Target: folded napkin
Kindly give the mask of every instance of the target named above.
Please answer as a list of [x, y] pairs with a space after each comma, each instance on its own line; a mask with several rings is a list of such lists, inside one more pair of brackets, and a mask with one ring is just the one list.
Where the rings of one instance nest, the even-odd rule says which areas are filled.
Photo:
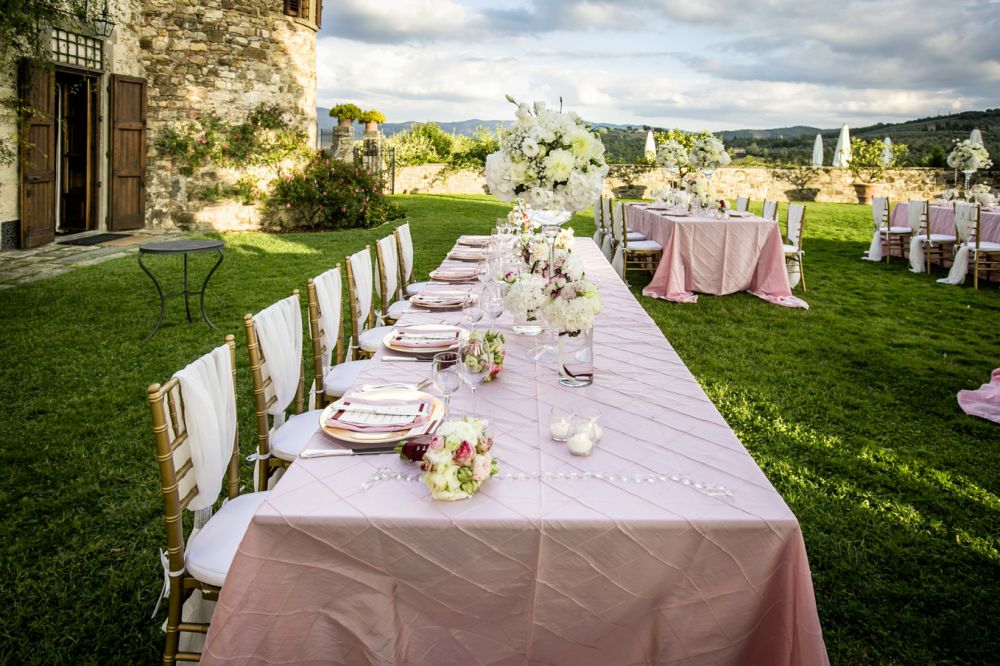
[[459, 336], [460, 330], [450, 327], [424, 326], [411, 326], [406, 328], [398, 328], [393, 331], [392, 345], [400, 347], [417, 349], [431, 347], [440, 347], [456, 341]]
[[453, 292], [427, 293], [426, 291], [411, 297], [411, 303], [418, 305], [439, 306], [452, 306], [461, 305], [466, 302], [468, 295], [460, 292]]
[[326, 421], [327, 426], [351, 431], [372, 433], [404, 430], [423, 424], [427, 419], [432, 402], [426, 399], [398, 400], [367, 398], [361, 395], [349, 395], [334, 403], [333, 416]]
[[729, 216], [733, 218], [738, 218], [755, 217], [752, 213], [744, 211], [729, 211]]
[[474, 246], [481, 246], [486, 244], [490, 241], [490, 236], [476, 235], [463, 235], [458, 239], [457, 243], [461, 245]]
[[447, 267], [443, 266], [431, 272], [431, 277], [435, 279], [446, 280], [463, 280], [475, 278], [477, 274], [475, 268], [461, 267]]
[[468, 261], [480, 261], [486, 258], [482, 251], [471, 249], [465, 249], [457, 248], [448, 253], [448, 257]]

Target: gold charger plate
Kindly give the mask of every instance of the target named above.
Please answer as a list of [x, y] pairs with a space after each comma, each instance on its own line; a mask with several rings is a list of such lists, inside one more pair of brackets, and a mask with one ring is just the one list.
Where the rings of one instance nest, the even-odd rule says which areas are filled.
[[420, 435], [440, 421], [444, 413], [444, 405], [440, 399], [426, 392], [403, 389], [378, 389], [357, 394], [370, 398], [374, 397], [389, 400], [431, 399], [431, 404], [429, 416], [423, 424], [395, 431], [374, 433], [364, 433], [327, 426], [327, 422], [336, 411], [335, 403], [328, 404], [320, 416], [320, 427], [323, 432], [340, 441], [358, 445], [372, 445], [385, 444]]
[[432, 346], [423, 346], [418, 348], [402, 346], [393, 343], [394, 331], [390, 331], [383, 339], [383, 344], [389, 349], [395, 352], [407, 354], [431, 354], [454, 349], [469, 336], [469, 332], [457, 326], [438, 324], [425, 324], [423, 325], [415, 325], [407, 327], [408, 330], [421, 330], [429, 333], [451, 331], [458, 331], [458, 337], [454, 341]]

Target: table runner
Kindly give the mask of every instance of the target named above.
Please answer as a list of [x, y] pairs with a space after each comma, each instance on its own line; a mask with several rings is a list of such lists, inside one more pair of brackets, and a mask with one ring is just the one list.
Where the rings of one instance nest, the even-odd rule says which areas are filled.
[[[551, 366], [528, 359], [536, 339], [511, 334], [509, 314], [501, 317], [498, 328], [507, 332], [508, 354], [503, 374], [477, 391], [478, 413], [489, 420], [502, 473], [531, 478], [489, 480], [474, 498], [454, 503], [432, 501], [423, 484], [396, 480], [369, 484], [381, 467], [408, 474], [417, 470], [391, 456], [296, 460], [254, 518], [230, 570], [209, 632], [203, 663], [612, 664], [646, 663], [741, 664], [827, 664], [803, 540], [797, 521], [662, 334], [589, 239], [577, 239], [576, 247], [606, 304], [595, 325], [595, 384], [583, 390], [561, 387]], [[590, 457], [578, 458], [547, 437], [548, 410], [555, 405], [584, 415], [602, 414], [604, 437]], [[431, 372], [428, 364], [379, 362], [381, 351], [357, 384], [421, 380]], [[404, 315], [403, 323], [458, 322], [462, 314], [413, 310]], [[732, 497], [709, 496], [693, 486], [699, 481], [727, 487]], [[464, 388], [453, 400], [453, 415], [468, 413], [472, 401]], [[650, 476], [641, 482], [580, 477], [588, 473]], [[321, 433], [307, 447], [331, 446]], [[652, 482], [657, 475], [673, 475], [682, 482]]]
[[630, 228], [663, 245], [663, 256], [651, 281], [643, 290], [644, 295], [676, 302], [695, 303], [698, 297], [694, 292], [722, 295], [747, 291], [769, 302], [788, 307], [809, 308], [805, 301], [791, 294], [779, 224], [761, 218], [719, 219], [690, 216], [672, 216], [669, 211], [657, 210], [634, 204], [629, 206], [628, 217]]

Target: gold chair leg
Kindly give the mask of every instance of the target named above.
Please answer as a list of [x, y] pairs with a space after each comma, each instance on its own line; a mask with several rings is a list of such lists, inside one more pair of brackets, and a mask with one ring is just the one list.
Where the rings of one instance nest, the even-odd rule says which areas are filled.
[[179, 647], [179, 626], [182, 620], [182, 601], [179, 586], [173, 579], [171, 585], [168, 600], [168, 615], [165, 630], [165, 641], [162, 661], [165, 666], [174, 666], [176, 662], [176, 657]]
[[804, 275], [804, 263], [800, 256], [799, 261], [800, 279], [804, 293], [807, 291], [806, 281]]
[[974, 256], [974, 289], [978, 290], [979, 265], [979, 258], [977, 252]]

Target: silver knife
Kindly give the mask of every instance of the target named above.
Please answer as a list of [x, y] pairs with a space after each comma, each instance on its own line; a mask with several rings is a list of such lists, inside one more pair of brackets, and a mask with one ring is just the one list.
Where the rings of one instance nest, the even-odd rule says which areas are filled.
[[364, 449], [305, 449], [299, 453], [299, 457], [304, 458], [335, 457], [359, 455], [375, 455], [395, 453], [395, 446], [391, 447], [379, 447]]

